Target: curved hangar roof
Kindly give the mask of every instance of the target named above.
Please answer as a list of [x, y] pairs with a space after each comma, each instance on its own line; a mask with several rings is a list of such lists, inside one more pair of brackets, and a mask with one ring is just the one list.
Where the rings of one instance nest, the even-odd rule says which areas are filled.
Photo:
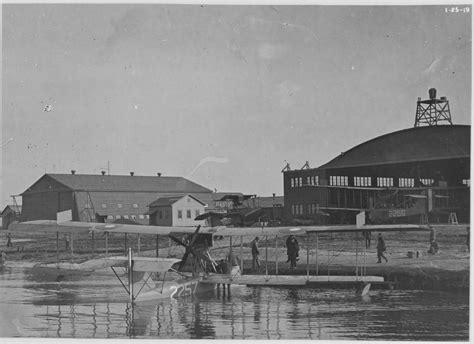
[[318, 168], [325, 169], [366, 166], [423, 161], [466, 158], [470, 158], [470, 125], [440, 125], [438, 126], [429, 126], [412, 128], [399, 131], [380, 136], [356, 146], [323, 165]]

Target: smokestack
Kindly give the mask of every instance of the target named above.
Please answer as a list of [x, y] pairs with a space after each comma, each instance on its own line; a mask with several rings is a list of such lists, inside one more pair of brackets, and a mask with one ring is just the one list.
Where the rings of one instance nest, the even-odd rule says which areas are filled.
[[162, 173], [161, 175], [161, 172], [158, 172], [157, 175], [159, 177], [161, 177]]
[[130, 172], [130, 176], [134, 176], [134, 172]]
[[106, 173], [105, 171], [101, 171], [101, 173], [104, 177]]
[[71, 170], [71, 174], [74, 175], [76, 171], [77, 170]]

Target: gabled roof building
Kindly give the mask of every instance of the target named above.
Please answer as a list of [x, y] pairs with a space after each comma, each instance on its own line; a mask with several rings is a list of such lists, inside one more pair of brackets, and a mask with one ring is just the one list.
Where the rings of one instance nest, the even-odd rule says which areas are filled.
[[29, 188], [21, 194], [23, 210], [21, 216], [21, 221], [27, 221], [41, 219], [48, 219], [55, 220], [57, 212], [71, 209], [74, 221], [93, 222], [113, 222], [117, 220], [132, 220], [136, 223], [149, 224], [148, 205], [160, 197], [170, 197], [191, 194], [196, 196], [212, 194], [211, 190], [182, 177], [160, 176], [137, 176], [132, 173], [128, 175], [80, 175], [71, 170], [71, 174], [45, 174]]

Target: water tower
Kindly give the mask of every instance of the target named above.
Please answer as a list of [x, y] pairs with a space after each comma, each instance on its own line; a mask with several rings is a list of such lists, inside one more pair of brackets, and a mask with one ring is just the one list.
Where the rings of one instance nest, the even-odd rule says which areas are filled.
[[451, 116], [449, 106], [449, 102], [446, 97], [442, 97], [439, 99], [436, 98], [436, 89], [432, 87], [429, 91], [429, 100], [422, 100], [419, 96], [417, 103], [417, 107], [414, 127], [418, 127], [425, 124], [431, 126], [438, 125], [439, 122], [446, 121], [452, 124]]

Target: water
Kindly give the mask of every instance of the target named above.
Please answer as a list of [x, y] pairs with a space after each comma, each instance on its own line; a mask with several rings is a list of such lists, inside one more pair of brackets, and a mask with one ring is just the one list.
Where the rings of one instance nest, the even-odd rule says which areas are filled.
[[35, 281], [26, 275], [22, 266], [5, 269], [0, 276], [0, 337], [104, 338], [255, 339], [311, 339], [368, 340], [467, 341], [469, 334], [469, 297], [467, 293], [462, 294], [426, 291], [372, 290], [369, 296], [360, 297], [350, 290], [320, 290], [301, 288], [233, 287], [230, 295], [215, 291], [207, 294], [184, 299], [149, 302], [131, 308], [122, 287], [111, 274], [93, 275], [77, 281], [54, 283]]

